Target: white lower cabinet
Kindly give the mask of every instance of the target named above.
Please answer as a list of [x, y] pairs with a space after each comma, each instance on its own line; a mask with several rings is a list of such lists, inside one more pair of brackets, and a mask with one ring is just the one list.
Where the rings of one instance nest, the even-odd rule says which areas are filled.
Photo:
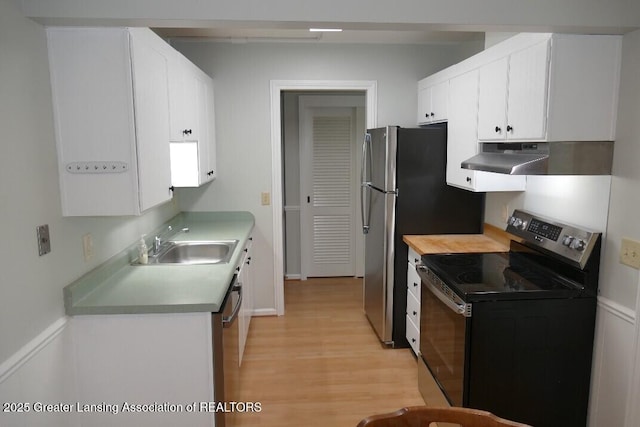
[[237, 268], [238, 274], [238, 282], [242, 287], [242, 300], [238, 317], [239, 327], [239, 365], [241, 365], [246, 344], [254, 305], [254, 283], [252, 263], [252, 247], [253, 239], [251, 236], [247, 241], [244, 250], [245, 254]]
[[69, 28], [49, 27], [47, 31], [53, 106], [63, 216], [137, 215], [172, 198], [171, 186], [169, 142], [169, 103], [167, 83], [168, 69], [165, 42], [147, 28]]
[[[213, 412], [200, 411], [200, 402], [215, 402], [214, 385], [211, 313], [174, 313], [170, 314], [98, 315], [75, 316], [71, 319], [75, 352], [75, 361], [80, 410], [75, 409], [80, 419], [79, 425], [148, 427], [185, 425], [197, 427], [211, 427], [215, 425]], [[101, 405], [101, 409], [81, 408], [85, 405]], [[195, 403], [199, 407], [190, 411], [188, 405]]]
[[412, 349], [416, 355], [419, 355], [420, 329], [420, 306], [421, 282], [416, 270], [416, 264], [420, 261], [420, 257], [416, 251], [409, 247], [408, 256], [407, 285], [406, 327], [406, 337]]

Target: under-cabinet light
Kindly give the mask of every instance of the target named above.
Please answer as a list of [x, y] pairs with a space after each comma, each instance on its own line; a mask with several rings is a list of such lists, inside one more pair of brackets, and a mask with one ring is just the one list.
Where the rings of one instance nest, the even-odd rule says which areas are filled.
[[343, 30], [340, 28], [310, 28], [309, 31], [312, 32], [340, 32]]

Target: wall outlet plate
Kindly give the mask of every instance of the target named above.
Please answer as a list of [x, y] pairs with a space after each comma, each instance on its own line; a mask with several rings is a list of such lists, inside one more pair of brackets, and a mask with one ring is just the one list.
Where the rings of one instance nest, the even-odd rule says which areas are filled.
[[51, 246], [49, 232], [49, 228], [47, 224], [43, 225], [37, 226], [37, 232], [38, 246], [39, 256], [42, 256], [50, 252], [51, 252]]
[[628, 238], [623, 238], [622, 241], [620, 255], [620, 262], [636, 269], [640, 269], [640, 241], [633, 240]]

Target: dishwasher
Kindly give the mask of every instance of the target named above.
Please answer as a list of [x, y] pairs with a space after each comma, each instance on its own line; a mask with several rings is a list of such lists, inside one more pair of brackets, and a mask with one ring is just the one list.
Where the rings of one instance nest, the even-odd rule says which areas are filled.
[[[212, 329], [214, 388], [214, 398], [217, 403], [239, 401], [238, 391], [239, 387], [239, 325], [237, 320], [242, 301], [242, 284], [239, 280], [240, 274], [235, 274], [220, 311], [212, 314]], [[214, 417], [216, 427], [234, 427], [235, 412], [216, 411]]]

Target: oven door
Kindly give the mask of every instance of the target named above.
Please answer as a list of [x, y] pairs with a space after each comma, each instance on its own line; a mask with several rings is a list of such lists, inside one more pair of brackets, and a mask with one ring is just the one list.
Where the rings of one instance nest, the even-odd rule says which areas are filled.
[[465, 393], [465, 373], [468, 357], [468, 335], [471, 319], [471, 305], [465, 303], [449, 288], [426, 267], [420, 265], [418, 269], [421, 279], [420, 351], [423, 359], [431, 373], [451, 405], [456, 406], [463, 406]]

